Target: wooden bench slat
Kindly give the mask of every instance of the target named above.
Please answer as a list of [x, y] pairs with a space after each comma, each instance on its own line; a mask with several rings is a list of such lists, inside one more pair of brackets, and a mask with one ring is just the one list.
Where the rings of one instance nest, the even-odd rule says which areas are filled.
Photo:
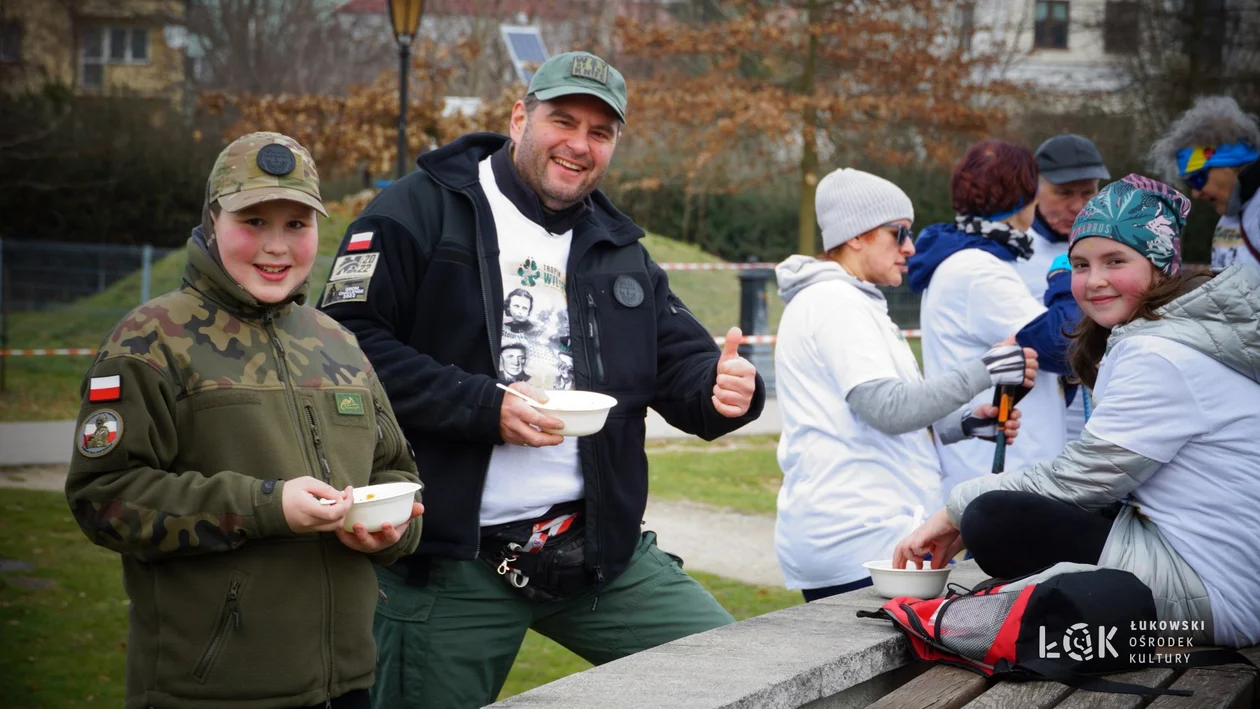
[[979, 674], [958, 668], [939, 664], [871, 705], [867, 709], [958, 709], [985, 691], [986, 679]]
[[[1085, 690], [1076, 690], [1055, 709], [1138, 709], [1146, 706], [1152, 701], [1153, 697], [1138, 695], [1130, 695], [1096, 692]], [[1143, 670], [1109, 675], [1104, 678], [1112, 681], [1132, 683], [1152, 687], [1168, 687], [1179, 675], [1181, 671], [1167, 668], [1152, 668]]]
[[965, 705], [965, 709], [1010, 709], [1015, 706], [1024, 709], [1044, 709], [1055, 706], [1073, 691], [1071, 687], [1056, 682], [1046, 681], [1012, 682], [1008, 681], [997, 684], [971, 702]]
[[1212, 707], [1216, 709], [1247, 709], [1252, 706], [1255, 689], [1256, 673], [1241, 666], [1225, 666], [1221, 668], [1201, 668], [1187, 670], [1170, 686], [1175, 689], [1188, 689], [1194, 692], [1194, 696], [1186, 697], [1163, 696], [1157, 698], [1149, 705], [1149, 709], [1182, 709], [1192, 707]]

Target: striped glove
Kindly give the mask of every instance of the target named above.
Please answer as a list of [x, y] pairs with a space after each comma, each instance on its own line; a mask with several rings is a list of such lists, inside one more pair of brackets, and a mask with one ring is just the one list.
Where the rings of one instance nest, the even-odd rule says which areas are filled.
[[1025, 360], [1022, 346], [1013, 345], [997, 345], [988, 350], [981, 358], [989, 373], [993, 386], [1021, 386], [1024, 380]]

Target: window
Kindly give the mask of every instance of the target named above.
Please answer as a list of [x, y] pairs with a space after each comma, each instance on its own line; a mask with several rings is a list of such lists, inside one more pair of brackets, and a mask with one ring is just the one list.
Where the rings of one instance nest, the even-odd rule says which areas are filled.
[[86, 88], [101, 88], [104, 84], [104, 67], [105, 63], [116, 64], [144, 64], [149, 62], [149, 29], [145, 28], [94, 27], [85, 31], [81, 50], [82, 60], [81, 85]]
[[129, 61], [137, 63], [147, 63], [149, 59], [149, 33], [147, 29], [143, 28], [136, 28], [131, 30], [130, 51]]
[[958, 6], [959, 16], [959, 42], [958, 47], [959, 51], [965, 53], [970, 51], [972, 46], [972, 39], [975, 29], [974, 24], [975, 2], [964, 2]]
[[1104, 38], [1104, 47], [1106, 52], [1122, 54], [1132, 54], [1137, 52], [1139, 40], [1138, 26], [1141, 20], [1140, 3], [1133, 1], [1108, 0], [1105, 7], [1103, 32]]
[[0, 62], [18, 62], [21, 58], [21, 46], [23, 34], [23, 27], [21, 23], [16, 21], [5, 21], [0, 23]]
[[532, 80], [535, 70], [550, 57], [541, 39], [539, 27], [501, 25], [500, 28], [503, 39], [508, 49], [518, 76], [522, 82], [527, 85]]
[[130, 30], [126, 29], [113, 28], [108, 30], [109, 59], [111, 63], [121, 63], [127, 61], [128, 45], [128, 39], [130, 34]]
[[1069, 2], [1055, 1], [1037, 0], [1035, 7], [1034, 48], [1068, 49]]
[[103, 86], [105, 55], [105, 34], [99, 30], [93, 29], [86, 32], [83, 37], [82, 56], [82, 70], [80, 76], [80, 85], [86, 88], [99, 88]]

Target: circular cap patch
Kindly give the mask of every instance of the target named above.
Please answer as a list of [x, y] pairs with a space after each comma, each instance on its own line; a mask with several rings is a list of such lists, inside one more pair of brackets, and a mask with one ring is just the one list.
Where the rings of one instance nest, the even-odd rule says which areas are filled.
[[296, 168], [296, 160], [292, 151], [286, 146], [276, 143], [265, 145], [258, 151], [256, 161], [258, 165], [265, 173], [275, 176], [286, 176]]
[[628, 275], [621, 275], [616, 278], [613, 289], [615, 299], [621, 304], [627, 307], [632, 308], [639, 306], [644, 301], [644, 292], [642, 287], [637, 280]]
[[80, 436], [77, 447], [80, 453], [87, 457], [100, 457], [112, 450], [120, 442], [123, 432], [123, 423], [119, 414], [111, 409], [100, 409], [88, 415], [80, 432]]

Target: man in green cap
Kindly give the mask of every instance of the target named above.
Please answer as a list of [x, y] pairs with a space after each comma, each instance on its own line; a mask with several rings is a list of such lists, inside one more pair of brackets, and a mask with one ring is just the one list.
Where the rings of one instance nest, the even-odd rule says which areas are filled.
[[[381, 377], [416, 457], [428, 505], [421, 547], [378, 578], [382, 592], [374, 626], [379, 656], [373, 706], [478, 707], [494, 702], [530, 627], [597, 664], [732, 622], [731, 616], [640, 528], [648, 492], [643, 420], [650, 406], [679, 429], [713, 440], [756, 418], [764, 402], [764, 387], [751, 364], [736, 354], [739, 330], [730, 331], [725, 352], [671, 291], [666, 277], [640, 242], [645, 233], [598, 191], [621, 136], [627, 115], [625, 80], [615, 68], [588, 52], [556, 55], [538, 68], [525, 97], [513, 106], [508, 136], [471, 134], [419, 158], [419, 170], [386, 188], [348, 229], [340, 251], [373, 256], [371, 269], [352, 298], [325, 291], [322, 308], [355, 334]], [[601, 431], [584, 437], [564, 436], [563, 423], [496, 387], [510, 382], [511, 388], [541, 400], [598, 391], [616, 400]]]

